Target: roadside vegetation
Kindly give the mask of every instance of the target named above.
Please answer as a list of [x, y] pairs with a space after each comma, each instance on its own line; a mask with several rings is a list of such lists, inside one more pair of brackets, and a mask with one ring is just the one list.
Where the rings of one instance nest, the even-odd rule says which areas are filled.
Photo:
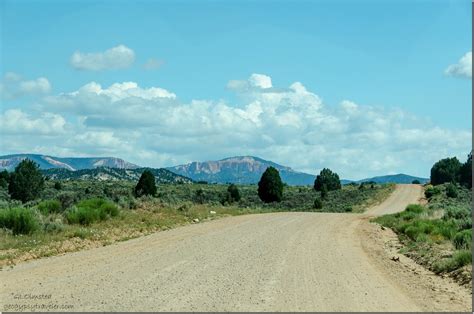
[[125, 181], [75, 180], [51, 180], [38, 175], [39, 169], [33, 162], [26, 160], [19, 164], [14, 173], [0, 172], [0, 267], [18, 262], [18, 261], [59, 254], [84, 248], [95, 247], [133, 238], [185, 224], [209, 220], [224, 216], [282, 211], [341, 212], [360, 212], [365, 208], [381, 201], [389, 195], [393, 189], [394, 185], [378, 185], [373, 183], [353, 184], [342, 187], [334, 182], [339, 177], [328, 169], [322, 170], [316, 181], [318, 188], [311, 186], [287, 186], [282, 182], [277, 169], [268, 168], [258, 185], [208, 184], [204, 182], [189, 184], [156, 184], [153, 173], [144, 170], [138, 182]]
[[427, 205], [409, 205], [404, 212], [379, 217], [374, 220], [386, 227], [393, 229], [399, 236], [404, 246], [400, 251], [438, 274], [451, 276], [464, 284], [470, 284], [472, 277], [471, 271], [472, 259], [471, 247], [472, 243], [472, 183], [471, 166], [472, 156], [470, 154], [466, 163], [462, 164], [454, 158], [443, 159], [434, 165], [431, 172], [432, 176], [431, 183], [438, 183], [434, 185], [430, 184], [425, 185], [425, 196], [427, 200]]

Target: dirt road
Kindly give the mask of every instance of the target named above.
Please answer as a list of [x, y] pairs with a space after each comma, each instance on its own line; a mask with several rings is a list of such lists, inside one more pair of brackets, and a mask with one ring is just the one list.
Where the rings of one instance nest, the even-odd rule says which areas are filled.
[[[410, 273], [381, 253], [381, 237], [375, 235], [374, 227], [368, 221], [368, 216], [403, 210], [408, 203], [417, 202], [421, 194], [421, 187], [413, 185], [400, 185], [385, 202], [363, 214], [297, 213], [278, 213], [232, 217], [186, 226], [109, 246], [25, 263], [0, 272], [0, 305], [3, 310], [27, 310], [42, 305], [54, 310], [95, 311], [357, 311], [470, 311], [470, 295], [468, 291], [426, 272]], [[434, 298], [444, 302], [434, 302]]]

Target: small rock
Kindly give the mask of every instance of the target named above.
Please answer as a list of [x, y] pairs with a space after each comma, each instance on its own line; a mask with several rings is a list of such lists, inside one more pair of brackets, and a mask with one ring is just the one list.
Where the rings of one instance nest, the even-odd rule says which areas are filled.
[[397, 261], [397, 262], [401, 259], [397, 256], [394, 256], [390, 259], [393, 261]]
[[216, 214], [216, 212], [214, 211], [210, 211], [210, 214]]
[[383, 226], [381, 226], [381, 230], [385, 230], [387, 229]]
[[200, 219], [196, 218], [192, 220], [194, 221], [193, 222], [197, 223], [200, 221], [198, 220]]

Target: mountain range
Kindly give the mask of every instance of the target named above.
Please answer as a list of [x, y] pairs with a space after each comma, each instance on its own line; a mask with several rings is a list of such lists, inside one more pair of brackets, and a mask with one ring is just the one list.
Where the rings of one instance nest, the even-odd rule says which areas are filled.
[[175, 173], [191, 178], [196, 181], [206, 181], [210, 183], [227, 183], [250, 184], [254, 184], [259, 181], [261, 176], [266, 169], [271, 166], [275, 168], [279, 171], [282, 181], [290, 185], [310, 185], [314, 183], [315, 177], [314, 175], [296, 171], [288, 167], [277, 164], [271, 161], [264, 160], [260, 158], [251, 156], [237, 156], [216, 161], [194, 162], [167, 168], [165, 168]]
[[368, 182], [383, 183], [392, 183], [407, 184], [411, 183], [415, 180], [417, 180], [422, 184], [426, 184], [429, 180], [428, 178], [424, 178], [412, 176], [404, 174], [394, 174], [396, 175], [391, 175], [379, 176], [365, 179], [356, 181], [356, 183]]
[[[162, 169], [152, 169], [159, 183], [188, 183], [194, 181], [205, 181], [211, 183], [225, 183], [254, 184], [258, 182], [263, 172], [270, 166], [274, 167], [278, 170], [283, 181], [290, 185], [313, 185], [316, 175], [296, 171], [289, 167], [285, 166], [253, 156], [237, 156], [215, 161], [195, 162]], [[0, 156], [0, 170], [5, 169], [11, 171], [23, 160], [27, 158], [38, 163], [44, 174], [54, 179], [87, 179], [110, 180], [137, 180], [145, 168], [115, 157], [77, 157], [65, 158], [34, 154], [16, 154]], [[381, 176], [354, 181], [342, 179], [341, 184], [368, 182], [372, 181], [378, 183], [410, 183], [414, 180], [418, 180], [422, 183], [426, 183], [430, 179], [401, 174]]]
[[[311, 174], [295, 171], [289, 167], [280, 165], [254, 156], [237, 156], [216, 161], [196, 162], [192, 162], [187, 164], [166, 168], [169, 170], [178, 174], [191, 178], [196, 181], [205, 181], [213, 183], [227, 183], [254, 184], [258, 182], [262, 174], [267, 167], [271, 166], [275, 168], [279, 171], [282, 181], [290, 185], [313, 185], [315, 180], [316, 176]], [[430, 179], [417, 177], [404, 174], [391, 175], [379, 176], [355, 181], [353, 180], [341, 179], [342, 184], [369, 182], [382, 183], [398, 183], [403, 184], [412, 183], [415, 179], [425, 184]]]
[[15, 154], [11, 155], [0, 156], [0, 170], [5, 169], [9, 171], [13, 170], [21, 161], [27, 158], [37, 163], [40, 167], [40, 169], [64, 168], [72, 171], [102, 167], [125, 169], [130, 169], [141, 168], [136, 165], [119, 158], [111, 157], [76, 157], [66, 158], [35, 154]]
[[185, 177], [162, 168], [157, 169], [151, 168], [141, 168], [125, 169], [117, 168], [99, 167], [92, 169], [83, 169], [74, 171], [62, 168], [57, 168], [43, 169], [41, 170], [45, 176], [55, 180], [88, 180], [115, 181], [119, 180], [138, 181], [143, 171], [147, 169], [151, 171], [154, 174], [156, 183], [193, 183], [192, 179]]

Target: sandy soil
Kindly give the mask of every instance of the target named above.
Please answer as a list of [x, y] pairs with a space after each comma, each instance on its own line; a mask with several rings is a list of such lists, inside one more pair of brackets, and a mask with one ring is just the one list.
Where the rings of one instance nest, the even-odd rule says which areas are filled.
[[280, 213], [238, 216], [183, 227], [104, 247], [23, 263], [0, 272], [0, 308], [4, 310], [141, 311], [472, 311], [470, 291], [451, 281], [434, 275], [403, 256], [397, 262], [390, 260], [396, 253], [397, 240], [393, 233], [368, 222], [370, 216], [403, 210], [407, 204], [417, 202], [421, 196], [421, 187], [414, 185], [400, 185], [386, 201], [362, 214], [298, 213]]

